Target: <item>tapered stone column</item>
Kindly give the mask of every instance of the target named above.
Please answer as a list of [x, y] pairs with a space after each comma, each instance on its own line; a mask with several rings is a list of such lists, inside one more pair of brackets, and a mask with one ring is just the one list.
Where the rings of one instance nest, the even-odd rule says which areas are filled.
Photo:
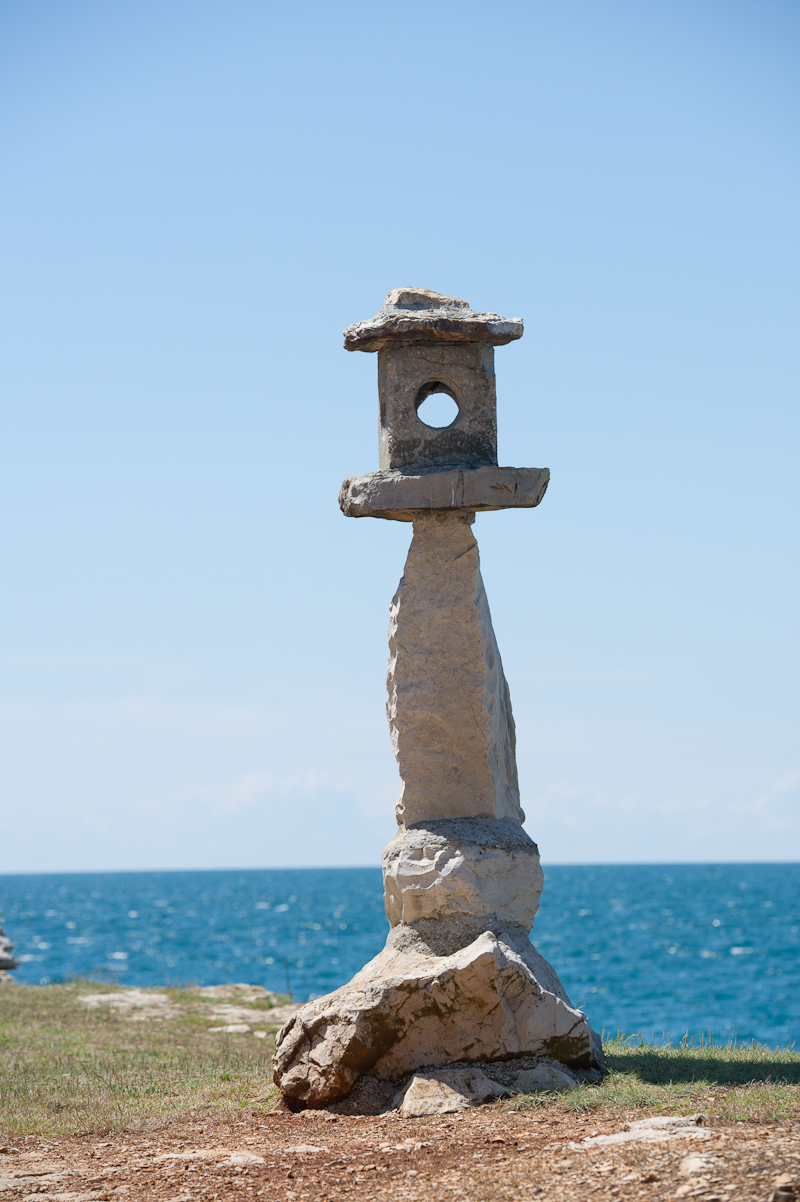
[[[493, 347], [521, 336], [523, 324], [472, 312], [465, 303], [422, 290], [397, 290], [377, 318], [345, 331], [346, 347], [380, 352], [380, 472], [344, 483], [339, 502], [345, 514], [413, 522], [413, 536], [403, 576], [391, 606], [387, 714], [401, 781], [396, 811], [399, 832], [382, 855], [386, 908], [390, 929], [384, 950], [343, 987], [300, 1008], [276, 1037], [275, 1080], [291, 1108], [328, 1106], [352, 1094], [356, 1110], [399, 1106], [405, 1114], [455, 1108], [513, 1088], [514, 1072], [550, 1085], [571, 1083], [580, 1072], [596, 1072], [603, 1055], [583, 1013], [573, 1007], [554, 969], [536, 952], [529, 939], [543, 885], [537, 846], [522, 827], [511, 703], [480, 572], [478, 548], [472, 529], [476, 511], [537, 506], [550, 478], [545, 470], [497, 467]], [[458, 418], [442, 430], [421, 422], [417, 408], [433, 391], [447, 392], [459, 406]]]
[[470, 510], [427, 513], [416, 518], [405, 571], [390, 611], [388, 706], [389, 727], [402, 782], [397, 808], [398, 823], [407, 827], [427, 818], [484, 817], [522, 822], [515, 758], [515, 736], [510, 700], [481, 575], [477, 543], [471, 528], [475, 515]]

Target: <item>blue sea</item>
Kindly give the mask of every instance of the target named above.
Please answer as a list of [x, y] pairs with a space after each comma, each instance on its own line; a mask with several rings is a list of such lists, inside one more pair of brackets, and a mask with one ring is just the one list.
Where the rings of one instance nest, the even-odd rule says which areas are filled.
[[[547, 869], [542, 903], [532, 939], [559, 972], [573, 1003], [583, 1008], [598, 1031], [680, 1036], [751, 1039], [779, 1046], [800, 1040], [800, 864], [742, 865], [559, 866]], [[383, 909], [381, 876], [378, 868], [13, 875], [0, 879], [0, 913], [21, 964], [15, 975], [20, 982], [49, 983], [80, 975], [135, 985], [256, 983], [303, 1000], [326, 993], [347, 981], [383, 945], [388, 927]]]

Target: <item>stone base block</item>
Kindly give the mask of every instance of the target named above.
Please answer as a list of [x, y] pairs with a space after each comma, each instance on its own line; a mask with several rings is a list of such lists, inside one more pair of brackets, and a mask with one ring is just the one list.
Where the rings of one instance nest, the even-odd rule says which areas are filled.
[[422, 1068], [464, 1062], [484, 1064], [528, 1056], [544, 1056], [579, 1069], [599, 1066], [597, 1043], [582, 1012], [573, 1008], [554, 970], [519, 930], [487, 931], [449, 955], [432, 955], [413, 930], [404, 941], [400, 927], [392, 930], [387, 947], [346, 985], [333, 993], [303, 1005], [277, 1034], [273, 1077], [290, 1107], [320, 1108], [345, 1097], [364, 1073], [381, 1080], [397, 1081]]
[[410, 924], [423, 919], [450, 919], [454, 914], [474, 917], [495, 916], [504, 924], [517, 924], [530, 932], [538, 908], [544, 880], [537, 846], [517, 822], [475, 818], [432, 821], [401, 831], [388, 845], [382, 854], [386, 913], [391, 925]]

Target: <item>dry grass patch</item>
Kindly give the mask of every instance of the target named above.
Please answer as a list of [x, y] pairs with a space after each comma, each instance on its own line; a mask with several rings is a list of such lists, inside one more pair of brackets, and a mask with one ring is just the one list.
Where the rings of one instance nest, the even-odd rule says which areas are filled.
[[[270, 1109], [278, 1099], [270, 1078], [274, 1031], [286, 1017], [277, 1010], [271, 1022], [269, 1001], [236, 997], [228, 1000], [231, 1009], [241, 1008], [266, 1038], [257, 1038], [253, 1031], [212, 1032], [209, 1027], [226, 1023], [219, 1011], [224, 999], [201, 997], [195, 989], [142, 990], [139, 1009], [118, 1010], [105, 1003], [92, 1010], [86, 1003], [103, 996], [130, 997], [130, 990], [85, 982], [54, 985], [0, 987], [0, 1140], [12, 1143], [32, 1134], [46, 1137], [142, 1130], [185, 1120], [191, 1113], [211, 1121], [254, 1107]], [[610, 1074], [597, 1086], [586, 1085], [566, 1094], [525, 1095], [500, 1105], [499, 1110], [580, 1126], [586, 1116], [707, 1113], [716, 1122], [770, 1122], [800, 1115], [800, 1053], [759, 1047], [665, 1047], [620, 1039], [604, 1045]]]
[[[118, 1011], [105, 1004], [90, 1010], [85, 1003], [94, 996], [125, 993], [105, 985], [80, 982], [45, 986], [4, 985], [0, 991], [0, 1130], [7, 1141], [33, 1133], [49, 1136], [85, 1131], [98, 1133], [138, 1128], [157, 1117], [195, 1109], [226, 1110], [270, 1102], [276, 1095], [270, 1079], [273, 1032], [259, 1040], [251, 1033], [209, 1032], [215, 1021], [210, 1003], [191, 991], [166, 989], [142, 992], [169, 1000], [146, 1011]], [[252, 1003], [254, 1015], [264, 1016], [265, 1002]]]

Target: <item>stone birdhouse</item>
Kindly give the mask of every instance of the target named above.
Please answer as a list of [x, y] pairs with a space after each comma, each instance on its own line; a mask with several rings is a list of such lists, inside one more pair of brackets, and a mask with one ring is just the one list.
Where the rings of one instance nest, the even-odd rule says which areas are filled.
[[[542, 499], [550, 476], [546, 469], [499, 468], [497, 456], [497, 405], [493, 349], [523, 336], [523, 321], [473, 311], [465, 301], [424, 289], [403, 288], [391, 291], [377, 316], [347, 328], [344, 337], [345, 349], [378, 353], [379, 472], [344, 482], [339, 503], [347, 517], [373, 516], [412, 521], [419, 511], [456, 509], [473, 511], [536, 506]], [[424, 423], [419, 408], [436, 392], [450, 396], [457, 407], [456, 417], [442, 429]]]
[[[494, 347], [522, 337], [523, 325], [519, 320], [507, 321], [492, 313], [474, 313], [465, 301], [422, 289], [392, 290], [377, 317], [348, 328], [345, 334], [345, 348], [378, 353], [379, 405], [379, 464], [381, 469], [420, 470], [450, 466], [497, 466], [497, 434]], [[421, 404], [434, 393], [450, 395], [458, 410], [456, 418], [444, 428], [433, 428], [418, 417]]]

